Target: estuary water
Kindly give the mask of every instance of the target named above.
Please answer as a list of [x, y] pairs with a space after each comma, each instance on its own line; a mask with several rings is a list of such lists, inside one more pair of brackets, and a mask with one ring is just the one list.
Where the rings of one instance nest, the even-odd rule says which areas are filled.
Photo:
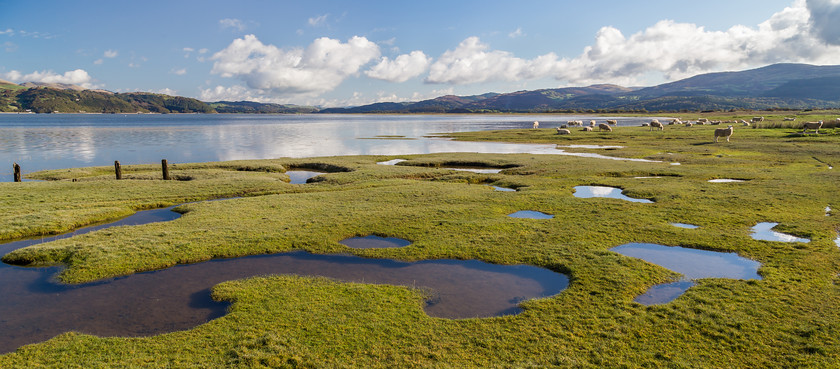
[[531, 128], [535, 120], [541, 122], [541, 127], [552, 129], [570, 120], [615, 119], [622, 125], [637, 125], [651, 118], [637, 117], [629, 118], [556, 115], [337, 115], [315, 114], [298, 115], [214, 114], [0, 114], [0, 181], [12, 181], [12, 163], [20, 164], [24, 175], [38, 170], [111, 165], [118, 159], [123, 165], [159, 163], [162, 158], [175, 163], [292, 157], [296, 158], [347, 155], [402, 155], [447, 152], [510, 153], [563, 153], [552, 145], [531, 145], [500, 143], [458, 142], [440, 138], [426, 137], [432, 134], [487, 130]]

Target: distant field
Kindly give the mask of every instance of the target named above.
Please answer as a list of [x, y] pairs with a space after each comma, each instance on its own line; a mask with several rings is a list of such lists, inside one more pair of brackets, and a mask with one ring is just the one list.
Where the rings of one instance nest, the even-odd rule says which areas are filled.
[[[190, 330], [142, 338], [103, 338], [72, 332], [0, 357], [1, 367], [246, 367], [414, 367], [457, 368], [607, 367], [730, 368], [835, 367], [840, 360], [840, 251], [836, 242], [840, 228], [840, 131], [834, 128], [803, 136], [797, 127], [767, 129], [735, 125], [731, 142], [712, 143], [714, 126], [666, 126], [662, 132], [640, 127], [615, 127], [613, 132], [582, 132], [572, 128], [572, 135], [557, 135], [554, 127], [451, 134], [458, 140], [621, 146], [608, 149], [563, 148], [567, 151], [657, 161], [641, 162], [558, 155], [454, 153], [392, 156], [360, 156], [181, 164], [170, 168], [174, 181], [160, 181], [159, 166], [123, 166], [124, 180], [116, 181], [110, 167], [46, 171], [29, 175], [44, 182], [0, 183], [0, 239], [47, 234], [129, 214], [136, 210], [210, 198], [243, 196], [233, 200], [182, 205], [183, 217], [172, 222], [115, 228], [19, 250], [3, 257], [6, 262], [28, 265], [67, 264], [59, 279], [77, 283], [216, 258], [299, 250], [405, 260], [442, 259], [476, 259], [499, 264], [532, 264], [568, 274], [570, 288], [553, 297], [522, 302], [523, 314], [496, 318], [453, 320], [428, 317], [422, 309], [424, 292], [412, 288], [351, 283], [306, 276], [268, 276], [222, 283], [213, 289], [215, 299], [234, 301], [228, 315]], [[632, 301], [652, 285], [676, 279], [674, 272], [608, 250], [631, 241], [736, 253], [761, 263], [761, 280], [703, 279], [674, 302], [646, 307]], [[337, 242], [345, 238], [373, 234], [408, 239], [414, 243], [404, 248], [350, 249]], [[576, 198], [572, 187], [582, 185], [619, 187], [630, 197], [653, 200], [648, 204], [601, 198]], [[760, 222], [778, 222], [777, 230], [812, 241], [792, 243], [753, 240], [749, 228]], [[285, 171], [293, 167], [331, 171], [304, 185], [290, 185]], [[551, 220], [517, 219], [506, 216], [522, 209], [555, 215]], [[440, 169], [459, 166], [504, 168], [500, 173], [486, 174]], [[709, 119], [747, 119], [760, 113], [706, 114]], [[832, 119], [834, 112], [813, 112], [796, 120]], [[486, 184], [518, 189], [514, 192], [498, 192]], [[407, 160], [391, 166], [375, 163], [399, 158]], [[700, 225], [698, 229], [678, 228], [672, 222]], [[739, 179], [745, 182], [709, 183], [710, 179]], [[769, 124], [788, 115], [765, 115]], [[678, 116], [696, 120], [696, 113]]]

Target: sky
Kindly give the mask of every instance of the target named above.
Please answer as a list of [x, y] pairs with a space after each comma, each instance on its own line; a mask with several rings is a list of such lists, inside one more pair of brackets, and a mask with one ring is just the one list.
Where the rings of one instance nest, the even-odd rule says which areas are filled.
[[711, 72], [746, 70], [776, 63], [840, 64], [840, 0], [647, 0], [643, 1], [607, 0], [500, 1], [492, 0], [359, 1], [296, 1], [80, 0], [74, 1], [0, 0], [0, 79], [15, 82], [59, 82], [118, 92], [145, 91], [198, 98], [203, 101], [240, 100], [329, 107], [362, 105], [377, 102], [417, 101], [445, 95], [472, 95], [609, 83], [628, 87], [649, 86]]

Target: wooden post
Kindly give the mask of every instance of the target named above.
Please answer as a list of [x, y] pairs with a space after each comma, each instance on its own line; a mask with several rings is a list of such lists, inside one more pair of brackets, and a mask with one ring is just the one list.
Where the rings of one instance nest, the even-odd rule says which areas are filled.
[[122, 178], [121, 167], [121, 165], [119, 161], [115, 161], [115, 175], [117, 180], [123, 179]]
[[162, 159], [162, 168], [163, 180], [170, 180], [168, 165], [167, 161], [166, 159]]
[[17, 163], [13, 163], [14, 173], [14, 182], [21, 182], [21, 171], [20, 167]]

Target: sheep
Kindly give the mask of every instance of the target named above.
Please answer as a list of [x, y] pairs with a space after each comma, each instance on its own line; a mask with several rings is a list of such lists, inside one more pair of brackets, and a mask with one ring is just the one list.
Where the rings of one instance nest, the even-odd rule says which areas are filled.
[[[617, 120], [606, 120], [607, 124], [613, 125], [617, 125]], [[840, 120], [840, 118], [837, 119]]]
[[602, 123], [598, 125], [599, 131], [605, 130], [609, 132], [613, 132], [612, 131], [611, 125]]
[[664, 130], [664, 126], [656, 119], [654, 119], [650, 122], [649, 127], [651, 128], [648, 130], [654, 130], [652, 129], [657, 128], [660, 130]]
[[689, 121], [685, 123], [685, 126], [688, 127], [692, 127], [693, 125], [693, 123]]
[[539, 127], [539, 123], [538, 121], [534, 121], [533, 124], [533, 129], [538, 129]]
[[728, 128], [721, 128], [715, 129], [714, 134], [714, 142], [718, 142], [718, 137], [726, 137], [726, 141], [729, 142], [730, 137], [734, 131], [734, 127], [731, 125], [729, 125]]
[[678, 118], [673, 119], [670, 123], [671, 125], [678, 124], [683, 124], [683, 122]]
[[710, 124], [713, 125], [720, 125], [722, 122], [718, 120], [719, 121], [711, 121]]
[[560, 135], [567, 135], [571, 134], [571, 131], [568, 129], [557, 128], [557, 134]]
[[700, 122], [704, 123], [708, 121], [708, 119], [706, 118], [698, 118], [697, 122], [700, 123]]
[[558, 128], [564, 128], [562, 129], [568, 128], [568, 125], [567, 124], [563, 124]]
[[753, 117], [751, 121], [753, 123], [762, 122], [764, 121], [764, 117], [763, 116], [761, 117]]
[[787, 117], [783, 118], [783, 121], [795, 121], [796, 119], [796, 117]]
[[803, 125], [803, 132], [801, 132], [805, 135], [807, 130], [811, 129], [815, 130], [814, 134], [818, 134], [818, 130], [822, 127], [823, 123], [823, 121], [818, 121], [816, 122], [804, 122]]
[[597, 123], [596, 122], [595, 120], [590, 120], [590, 122], [589, 123], [591, 127], [595, 127]]
[[588, 126], [584, 127], [580, 130], [583, 131], [592, 131], [592, 127]]
[[650, 123], [642, 123], [641, 125], [642, 127], [646, 127], [650, 126]]
[[744, 121], [742, 124], [743, 126], [747, 126], [748, 127], [752, 125], [748, 122]]

